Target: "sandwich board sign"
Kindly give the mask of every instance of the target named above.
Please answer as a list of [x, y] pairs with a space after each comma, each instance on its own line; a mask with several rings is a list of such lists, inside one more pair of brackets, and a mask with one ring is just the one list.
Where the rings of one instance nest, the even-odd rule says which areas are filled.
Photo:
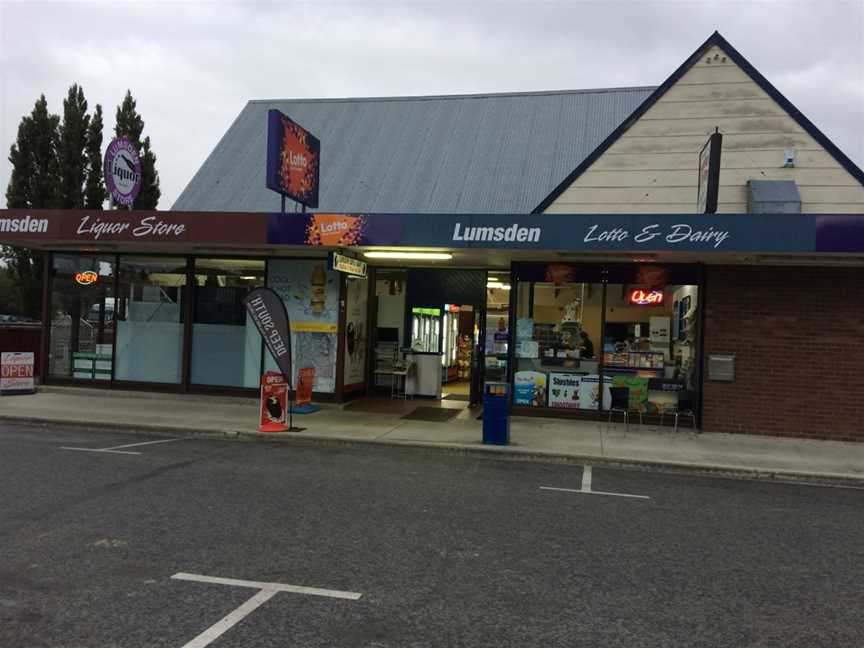
[[1, 352], [0, 357], [0, 393], [7, 394], [35, 393], [34, 375], [34, 352]]

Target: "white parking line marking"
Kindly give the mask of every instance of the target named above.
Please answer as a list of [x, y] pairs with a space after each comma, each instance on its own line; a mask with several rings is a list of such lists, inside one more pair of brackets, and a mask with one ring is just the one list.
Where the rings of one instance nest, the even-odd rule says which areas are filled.
[[568, 492], [581, 494], [600, 495], [644, 499], [650, 499], [649, 496], [631, 494], [594, 491], [595, 490], [587, 491], [579, 489], [574, 489], [551, 487], [541, 486], [539, 489], [544, 490]]
[[186, 573], [177, 573], [170, 578], [175, 579], [198, 582], [236, 586], [279, 592], [288, 592], [352, 600], [357, 600], [361, 598], [361, 593], [315, 588], [285, 584], [234, 579]]
[[87, 448], [62, 446], [61, 449], [79, 451], [134, 455], [140, 455], [143, 453], [132, 451], [126, 451], [121, 449], [148, 445], [166, 443], [184, 440], [184, 438], [173, 438], [167, 439], [128, 444], [121, 445], [104, 448]]
[[587, 492], [591, 492], [592, 473], [592, 469], [590, 465], [585, 465], [583, 469], [582, 484], [582, 491]]
[[649, 496], [631, 494], [596, 491], [592, 490], [592, 467], [589, 465], [583, 465], [582, 483], [580, 489], [575, 489], [543, 486], [539, 487], [542, 490], [568, 492], [582, 494], [613, 496], [640, 499], [650, 499]]
[[109, 447], [104, 450], [115, 450], [123, 448], [135, 447], [140, 446], [173, 442], [185, 440], [184, 438], [171, 438], [169, 439], [159, 440], [130, 444]]
[[73, 447], [68, 447], [64, 446], [59, 449], [88, 452], [107, 453], [119, 454], [134, 455], [140, 455], [143, 454], [139, 452], [105, 449], [85, 448]]
[[202, 648], [210, 644], [232, 627], [268, 600], [279, 592], [275, 590], [264, 590], [262, 589], [240, 606], [224, 617], [218, 622], [184, 645], [183, 648]]
[[184, 580], [196, 582], [253, 588], [259, 590], [256, 594], [212, 626], [184, 645], [183, 648], [203, 648], [211, 643], [265, 602], [280, 592], [285, 592], [312, 595], [351, 600], [357, 600], [361, 598], [361, 593], [291, 585], [287, 584], [243, 580], [208, 576], [181, 572], [173, 575], [172, 579]]

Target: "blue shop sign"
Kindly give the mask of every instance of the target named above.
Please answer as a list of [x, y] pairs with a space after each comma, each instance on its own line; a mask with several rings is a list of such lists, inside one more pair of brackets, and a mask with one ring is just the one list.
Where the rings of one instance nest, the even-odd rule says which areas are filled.
[[653, 215], [649, 214], [519, 214], [270, 214], [268, 226], [268, 244], [319, 245], [334, 247], [369, 246], [402, 246], [493, 249], [525, 249], [591, 252], [619, 251], [624, 252], [773, 252], [796, 253], [831, 252], [864, 252], [864, 215], [768, 214]]

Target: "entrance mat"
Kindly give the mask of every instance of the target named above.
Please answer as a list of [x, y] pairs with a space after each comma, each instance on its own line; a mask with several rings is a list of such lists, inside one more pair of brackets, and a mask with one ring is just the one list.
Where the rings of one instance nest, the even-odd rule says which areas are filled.
[[447, 394], [442, 398], [445, 400], [451, 400], [456, 401], [469, 402], [470, 398], [469, 395], [457, 394]]
[[292, 410], [294, 414], [309, 414], [314, 413], [320, 411], [321, 407], [310, 403], [305, 405], [294, 406]]
[[416, 408], [408, 414], [401, 417], [404, 420], [410, 420], [430, 422], [437, 422], [444, 423], [457, 416], [461, 410], [457, 409], [447, 408], [421, 407]]

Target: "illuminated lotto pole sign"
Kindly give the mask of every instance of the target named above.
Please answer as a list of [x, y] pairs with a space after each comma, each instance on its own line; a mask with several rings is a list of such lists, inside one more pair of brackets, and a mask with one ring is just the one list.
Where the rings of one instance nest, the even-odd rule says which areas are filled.
[[268, 124], [266, 182], [268, 188], [309, 208], [317, 208], [319, 199], [320, 140], [280, 111], [271, 108], [268, 112]]
[[635, 289], [630, 292], [629, 298], [629, 302], [634, 305], [643, 306], [657, 306], [662, 305], [664, 298], [664, 292], [661, 290], [653, 290]]

